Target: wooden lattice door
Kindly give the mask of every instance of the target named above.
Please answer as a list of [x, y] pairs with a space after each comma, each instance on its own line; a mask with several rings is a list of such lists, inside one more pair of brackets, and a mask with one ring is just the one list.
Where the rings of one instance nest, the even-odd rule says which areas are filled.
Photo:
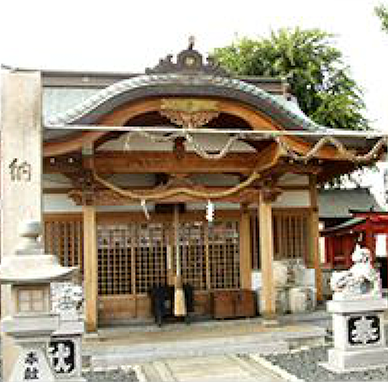
[[[179, 225], [179, 240], [175, 241], [173, 216], [155, 216], [152, 221], [136, 220], [129, 214], [119, 217], [108, 216], [99, 219], [97, 227], [98, 291], [100, 302], [100, 318], [105, 318], [107, 322], [117, 318], [140, 318], [150, 315], [149, 291], [154, 287], [160, 285], [173, 285], [176, 272], [176, 245], [179, 245], [182, 281], [191, 285], [195, 291], [205, 294], [216, 289], [235, 289], [240, 288], [239, 223], [237, 218], [220, 220], [210, 225], [203, 219], [188, 214], [182, 215]], [[83, 269], [83, 234], [82, 217], [77, 216], [46, 221], [46, 247], [50, 252], [59, 254], [62, 263], [66, 265], [80, 265]]]
[[202, 291], [208, 291], [218, 289], [236, 289], [240, 287], [240, 264], [239, 241], [239, 224], [238, 220], [217, 221], [210, 225], [205, 221], [201, 220], [181, 222], [179, 227], [182, 276], [184, 282], [191, 284], [195, 290]]
[[123, 294], [140, 295], [147, 294], [151, 288], [157, 285], [162, 285], [167, 283], [167, 256], [168, 238], [170, 229], [168, 223], [131, 223], [127, 224], [100, 224], [98, 227], [98, 235], [99, 291], [99, 295], [112, 295]]

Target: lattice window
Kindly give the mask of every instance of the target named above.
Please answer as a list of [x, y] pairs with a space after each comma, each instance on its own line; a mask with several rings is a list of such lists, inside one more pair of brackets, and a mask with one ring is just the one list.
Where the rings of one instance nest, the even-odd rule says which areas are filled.
[[302, 258], [308, 264], [311, 251], [310, 236], [310, 214], [308, 210], [289, 210], [279, 211], [275, 210], [273, 214], [274, 253], [274, 259], [285, 259]]
[[132, 256], [133, 258], [131, 241], [132, 235], [132, 226], [124, 224], [122, 225], [99, 225], [97, 229], [98, 245], [98, 276], [99, 294], [103, 295], [114, 294], [131, 294], [133, 290], [132, 283]]
[[137, 226], [135, 235], [136, 287], [136, 293], [140, 294], [149, 292], [152, 287], [158, 285], [163, 285], [167, 283], [167, 244], [169, 225], [166, 223], [145, 223]]
[[[304, 259], [306, 264], [311, 264], [310, 253], [311, 255], [310, 230], [310, 211], [307, 209], [288, 209], [282, 210], [273, 209], [273, 227], [274, 249], [274, 260], [300, 258]], [[252, 260], [252, 265], [253, 269], [260, 269], [260, 255], [259, 236], [260, 228], [255, 210], [251, 215]]]
[[[175, 242], [172, 222], [166, 222], [129, 222], [109, 224], [100, 222], [97, 227], [98, 271], [98, 286], [100, 295], [145, 294], [154, 286], [167, 284], [169, 265], [173, 274], [175, 270]], [[239, 288], [239, 221], [219, 221], [210, 226], [204, 221], [198, 219], [193, 221], [182, 221], [179, 228], [182, 278], [184, 282], [190, 283], [197, 290], [222, 289]], [[45, 245], [48, 252], [58, 254], [62, 264], [70, 266], [79, 265], [83, 271], [83, 229], [82, 216], [73, 219], [68, 217], [45, 221]]]
[[68, 216], [65, 218], [46, 218], [44, 226], [44, 239], [45, 251], [48, 253], [54, 254], [58, 256], [61, 264], [65, 266], [79, 266], [82, 274], [83, 274], [83, 223], [81, 217], [74, 217]]
[[98, 225], [99, 293], [103, 295], [128, 294], [145, 294], [155, 285], [167, 284], [167, 229], [163, 223], [134, 223], [132, 224]]
[[197, 290], [206, 290], [206, 261], [205, 238], [205, 222], [185, 222], [180, 224], [179, 232], [180, 238], [181, 267], [183, 280], [193, 286]]
[[211, 289], [219, 289], [240, 288], [240, 273], [239, 234], [239, 225], [237, 221], [227, 221], [225, 222], [216, 222], [209, 230], [209, 249], [210, 269]]

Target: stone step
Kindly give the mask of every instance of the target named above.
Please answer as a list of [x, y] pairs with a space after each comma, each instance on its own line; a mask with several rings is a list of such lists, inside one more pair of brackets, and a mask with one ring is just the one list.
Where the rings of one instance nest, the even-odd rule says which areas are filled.
[[134, 364], [142, 362], [149, 362], [171, 358], [189, 357], [213, 355], [226, 354], [233, 354], [254, 352], [262, 354], [266, 354], [282, 352], [286, 352], [289, 348], [287, 342], [282, 340], [267, 342], [269, 341], [262, 342], [255, 336], [250, 336], [250, 339], [245, 338], [243, 339], [238, 337], [221, 339], [209, 339], [193, 340], [181, 342], [169, 342], [150, 344], [142, 344], [127, 346], [118, 346], [104, 347], [103, 351], [95, 351], [90, 354], [90, 364], [91, 368], [108, 368], [114, 366], [119, 366], [125, 364]]
[[143, 343], [136, 344], [104, 345], [98, 344], [98, 346], [89, 345], [84, 347], [84, 355], [88, 357], [92, 368], [107, 368], [127, 364], [133, 364], [145, 362], [149, 362], [171, 358], [188, 357], [225, 354], [245, 354], [249, 353], [266, 354], [285, 352], [291, 348], [305, 345], [320, 344], [324, 341], [325, 330], [321, 328], [310, 327], [307, 329], [298, 331], [290, 330], [277, 331], [265, 333], [242, 335], [229, 337], [203, 338], [195, 340], [181, 340], [157, 342]]

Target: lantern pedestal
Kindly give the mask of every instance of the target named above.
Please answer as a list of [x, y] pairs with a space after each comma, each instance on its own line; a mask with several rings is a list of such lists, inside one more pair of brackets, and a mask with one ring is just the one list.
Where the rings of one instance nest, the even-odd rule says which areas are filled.
[[332, 313], [333, 323], [334, 348], [328, 350], [328, 362], [321, 365], [331, 371], [339, 373], [354, 371], [361, 371], [373, 368], [384, 367], [388, 365], [388, 349], [386, 345], [384, 327], [384, 312], [388, 307], [388, 300], [377, 297], [373, 298], [344, 301], [329, 301], [327, 305], [328, 312]]
[[9, 382], [31, 381], [44, 382], [54, 382], [56, 379], [50, 367], [46, 354], [47, 346], [50, 340], [50, 336], [59, 326], [59, 316], [56, 314], [49, 314], [45, 315], [34, 315], [15, 317], [8, 316], [2, 320], [2, 330], [7, 334], [11, 336], [15, 339], [15, 343], [21, 347], [21, 350], [10, 377]]

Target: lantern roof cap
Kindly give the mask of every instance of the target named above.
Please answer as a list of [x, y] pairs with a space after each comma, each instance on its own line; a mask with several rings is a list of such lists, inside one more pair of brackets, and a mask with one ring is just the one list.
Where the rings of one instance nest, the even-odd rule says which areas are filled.
[[19, 230], [20, 240], [18, 243], [15, 253], [11, 255], [3, 257], [0, 267], [0, 283], [15, 284], [39, 284], [62, 280], [71, 278], [79, 269], [76, 267], [65, 267], [59, 264], [57, 256], [45, 253], [42, 244], [37, 240], [41, 233], [41, 222], [29, 220], [21, 223]]

